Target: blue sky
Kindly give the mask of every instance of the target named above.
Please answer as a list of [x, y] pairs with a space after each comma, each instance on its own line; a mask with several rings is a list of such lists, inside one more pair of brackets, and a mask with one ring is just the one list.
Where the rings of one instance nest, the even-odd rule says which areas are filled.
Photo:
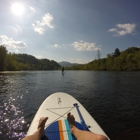
[[119, 48], [121, 52], [129, 47], [133, 46], [140, 47], [140, 20], [139, 16], [140, 10], [140, 0], [23, 0], [0, 0], [0, 10], [1, 8], [0, 17], [0, 45], [4, 44], [7, 48], [8, 52], [23, 53], [29, 54], [34, 56], [38, 58], [45, 58], [59, 62], [63, 61], [67, 61], [73, 63], [87, 63], [97, 58], [97, 50], [99, 49], [101, 54], [101, 58], [106, 57], [108, 53], [114, 52], [115, 48]]

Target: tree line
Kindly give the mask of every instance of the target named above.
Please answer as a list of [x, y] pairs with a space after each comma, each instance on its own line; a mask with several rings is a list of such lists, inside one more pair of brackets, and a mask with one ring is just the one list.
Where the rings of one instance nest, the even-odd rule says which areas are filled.
[[[100, 53], [98, 49], [97, 55], [97, 59], [94, 60], [86, 64], [76, 65], [78, 66], [65, 67], [65, 70], [95, 70], [114, 71], [140, 71], [140, 48], [136, 47], [131, 47], [121, 52], [120, 51], [117, 47], [114, 52], [110, 54], [109, 55], [108, 53], [106, 58], [100, 58]], [[22, 54], [8, 53], [6, 47], [1, 45], [0, 48], [0, 71], [8, 70], [9, 71], [29, 70], [56, 70], [61, 69], [61, 67], [58, 63], [53, 60], [43, 59], [38, 59], [31, 55], [26, 54]]]
[[38, 59], [31, 55], [26, 54], [22, 54], [8, 53], [8, 52], [5, 46], [1, 45], [0, 48], [0, 71], [5, 71], [3, 70], [12, 71], [29, 70], [56, 70], [60, 68], [61, 67], [58, 63], [53, 60], [43, 59]]
[[95, 70], [112, 71], [140, 71], [140, 48], [136, 47], [132, 47], [128, 48], [124, 51], [120, 52], [120, 51], [117, 47], [114, 52], [110, 54], [109, 55], [108, 53], [106, 58], [100, 58], [100, 53], [98, 49], [97, 56], [98, 59], [96, 59], [86, 64], [74, 66], [65, 68], [65, 69], [70, 70]]

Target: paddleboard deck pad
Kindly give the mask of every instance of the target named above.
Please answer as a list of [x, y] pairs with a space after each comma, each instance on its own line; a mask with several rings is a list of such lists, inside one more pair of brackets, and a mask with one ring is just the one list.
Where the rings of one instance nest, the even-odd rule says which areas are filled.
[[76, 138], [71, 134], [69, 124], [67, 120], [67, 114], [70, 112], [74, 115], [76, 123], [76, 127], [77, 127], [82, 130], [85, 130], [93, 132], [98, 134], [102, 134], [106, 136], [109, 139], [108, 137], [102, 129], [98, 124], [87, 111], [82, 105], [82, 104], [73, 97], [70, 95], [62, 92], [58, 92], [53, 94], [52, 94], [44, 100], [44, 101], [39, 108], [31, 124], [27, 133], [27, 135], [30, 135], [37, 131], [37, 128], [39, 120], [42, 117], [49, 117], [45, 125], [45, 136], [41, 139], [44, 140], [76, 140]]
[[[70, 128], [67, 120], [66, 119], [64, 120], [59, 120], [55, 122], [48, 126], [45, 130], [45, 136], [41, 139], [44, 140], [75, 140], [77, 139], [73, 136], [75, 135], [71, 135]], [[77, 127], [82, 130], [84, 130], [83, 127], [80, 123], [76, 122], [76, 127]]]

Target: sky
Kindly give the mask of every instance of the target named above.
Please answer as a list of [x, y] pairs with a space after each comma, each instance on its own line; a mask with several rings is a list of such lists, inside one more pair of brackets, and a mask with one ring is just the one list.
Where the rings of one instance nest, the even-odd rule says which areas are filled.
[[92, 61], [97, 58], [97, 53], [99, 49], [101, 56], [99, 57], [103, 58], [107, 57], [107, 54], [114, 52], [117, 47], [121, 52], [128, 48], [133, 46], [138, 47], [140, 46], [140, 7], [140, 0], [23, 0], [0, 0], [0, 45], [3, 45], [7, 48], [8, 52], [17, 53], [25, 53], [34, 56], [39, 59], [46, 58], [58, 62], [65, 61], [73, 63], [77, 63], [84, 64]]

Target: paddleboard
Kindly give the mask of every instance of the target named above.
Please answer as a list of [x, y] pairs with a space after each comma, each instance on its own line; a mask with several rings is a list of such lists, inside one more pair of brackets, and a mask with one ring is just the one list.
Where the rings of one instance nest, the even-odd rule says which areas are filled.
[[57, 92], [52, 94], [44, 100], [44, 101], [39, 108], [28, 130], [27, 135], [30, 135], [36, 132], [39, 120], [42, 117], [49, 117], [45, 125], [45, 139], [54, 140], [74, 140], [75, 138], [72, 134], [71, 136], [69, 125], [67, 119], [67, 114], [70, 112], [74, 115], [77, 127], [82, 130], [87, 130], [93, 132], [97, 134], [102, 134], [106, 136], [109, 139], [105, 132], [103, 130], [99, 125], [94, 119], [83, 106], [83, 105], [72, 96], [66, 93], [61, 92]]

